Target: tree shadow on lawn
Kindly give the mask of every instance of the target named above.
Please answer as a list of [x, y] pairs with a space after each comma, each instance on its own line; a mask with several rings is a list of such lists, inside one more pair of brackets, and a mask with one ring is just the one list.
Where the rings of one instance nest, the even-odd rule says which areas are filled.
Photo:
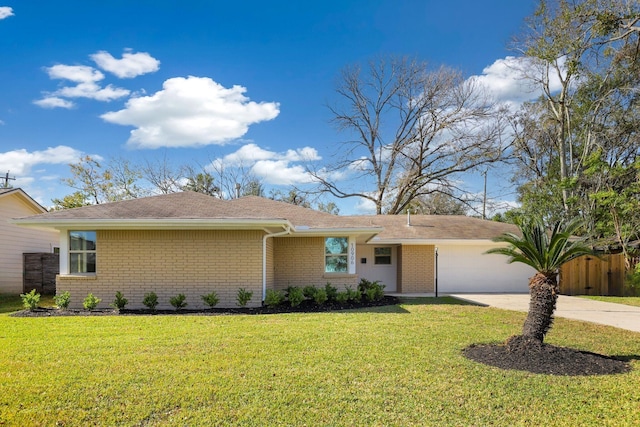
[[623, 374], [632, 371], [631, 360], [640, 360], [639, 355], [610, 356], [564, 347], [555, 346], [516, 335], [508, 339], [505, 343], [495, 344], [473, 344], [461, 351], [465, 357], [483, 364], [507, 370], [519, 370], [539, 374], [566, 376], [581, 376]]
[[400, 304], [405, 305], [451, 305], [474, 306], [483, 306], [478, 304], [468, 301], [448, 296], [440, 297], [403, 297], [398, 297]]

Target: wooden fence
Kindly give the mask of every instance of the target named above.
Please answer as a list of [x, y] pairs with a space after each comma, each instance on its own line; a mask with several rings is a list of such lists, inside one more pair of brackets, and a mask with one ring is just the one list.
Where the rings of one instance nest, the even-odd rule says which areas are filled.
[[55, 294], [56, 288], [56, 276], [59, 272], [59, 255], [52, 253], [23, 253], [23, 291], [28, 292], [35, 288], [38, 293], [51, 295]]
[[624, 285], [626, 274], [624, 258], [623, 253], [617, 254], [609, 254], [598, 257], [594, 256], [584, 256], [573, 260], [563, 265], [560, 271], [560, 282], [559, 280], [560, 293], [566, 295], [582, 295], [623, 296], [625, 291]]

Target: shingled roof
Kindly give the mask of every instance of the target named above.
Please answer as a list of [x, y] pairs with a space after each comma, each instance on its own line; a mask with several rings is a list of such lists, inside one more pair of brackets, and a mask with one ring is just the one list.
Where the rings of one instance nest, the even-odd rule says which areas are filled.
[[456, 240], [490, 240], [506, 232], [518, 233], [518, 229], [515, 225], [465, 216], [439, 215], [412, 215], [408, 217], [404, 215], [378, 215], [363, 217], [369, 219], [369, 224], [384, 228], [373, 240], [377, 242], [397, 243], [401, 241]]
[[261, 197], [250, 196], [229, 200], [222, 200], [196, 192], [181, 192], [58, 211], [17, 219], [15, 223], [30, 226], [69, 227], [73, 226], [118, 228], [157, 227], [186, 228], [190, 227], [231, 228], [281, 228], [292, 227], [294, 234], [328, 233], [348, 230], [353, 233], [368, 234], [374, 242], [399, 243], [406, 241], [422, 241], [448, 239], [467, 240], [484, 240], [491, 239], [505, 232], [516, 232], [517, 228], [512, 225], [462, 216], [411, 215], [409, 225], [406, 215], [381, 215], [339, 216]]

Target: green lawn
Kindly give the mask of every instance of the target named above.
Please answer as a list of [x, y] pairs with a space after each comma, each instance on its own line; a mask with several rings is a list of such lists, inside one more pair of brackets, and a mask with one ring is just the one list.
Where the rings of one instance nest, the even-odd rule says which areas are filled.
[[[12, 294], [0, 294], [0, 313], [8, 313], [24, 309], [23, 308], [23, 304], [20, 296]], [[53, 296], [41, 296], [39, 307], [54, 307]]]
[[615, 303], [628, 305], [635, 306], [640, 306], [640, 297], [626, 297], [604, 296], [582, 296], [585, 298], [601, 301]]
[[560, 425], [627, 426], [640, 425], [640, 334], [558, 318], [547, 342], [631, 359], [634, 371], [617, 376], [561, 377], [500, 370], [465, 359], [460, 351], [471, 343], [498, 342], [519, 331], [525, 314], [469, 305], [456, 305], [452, 299], [420, 299], [389, 307], [345, 312], [248, 316], [137, 316], [22, 318], [0, 315], [0, 425], [79, 425], [155, 425], [338, 426], [415, 426]]

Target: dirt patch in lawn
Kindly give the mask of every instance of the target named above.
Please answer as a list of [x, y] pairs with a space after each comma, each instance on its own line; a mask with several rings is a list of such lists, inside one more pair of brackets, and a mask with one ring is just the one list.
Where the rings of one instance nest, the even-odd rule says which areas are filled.
[[9, 315], [13, 317], [41, 317], [64, 316], [93, 316], [116, 315], [219, 315], [248, 314], [273, 314], [288, 313], [323, 312], [396, 305], [400, 302], [398, 298], [390, 296], [386, 296], [378, 301], [363, 301], [359, 303], [353, 302], [342, 304], [336, 302], [319, 305], [310, 300], [303, 301], [300, 305], [293, 307], [286, 305], [281, 305], [274, 307], [260, 307], [252, 308], [244, 307], [203, 309], [195, 310], [191, 309], [169, 310], [129, 309], [118, 310], [112, 309], [97, 309], [93, 310], [71, 309], [62, 310], [54, 308], [38, 308], [34, 310], [22, 310]]
[[574, 349], [546, 344], [520, 336], [510, 337], [505, 344], [474, 344], [463, 350], [463, 354], [468, 358], [484, 364], [504, 369], [526, 371], [539, 374], [570, 376], [604, 375], [625, 373], [631, 371], [631, 366], [629, 362], [616, 358]]

